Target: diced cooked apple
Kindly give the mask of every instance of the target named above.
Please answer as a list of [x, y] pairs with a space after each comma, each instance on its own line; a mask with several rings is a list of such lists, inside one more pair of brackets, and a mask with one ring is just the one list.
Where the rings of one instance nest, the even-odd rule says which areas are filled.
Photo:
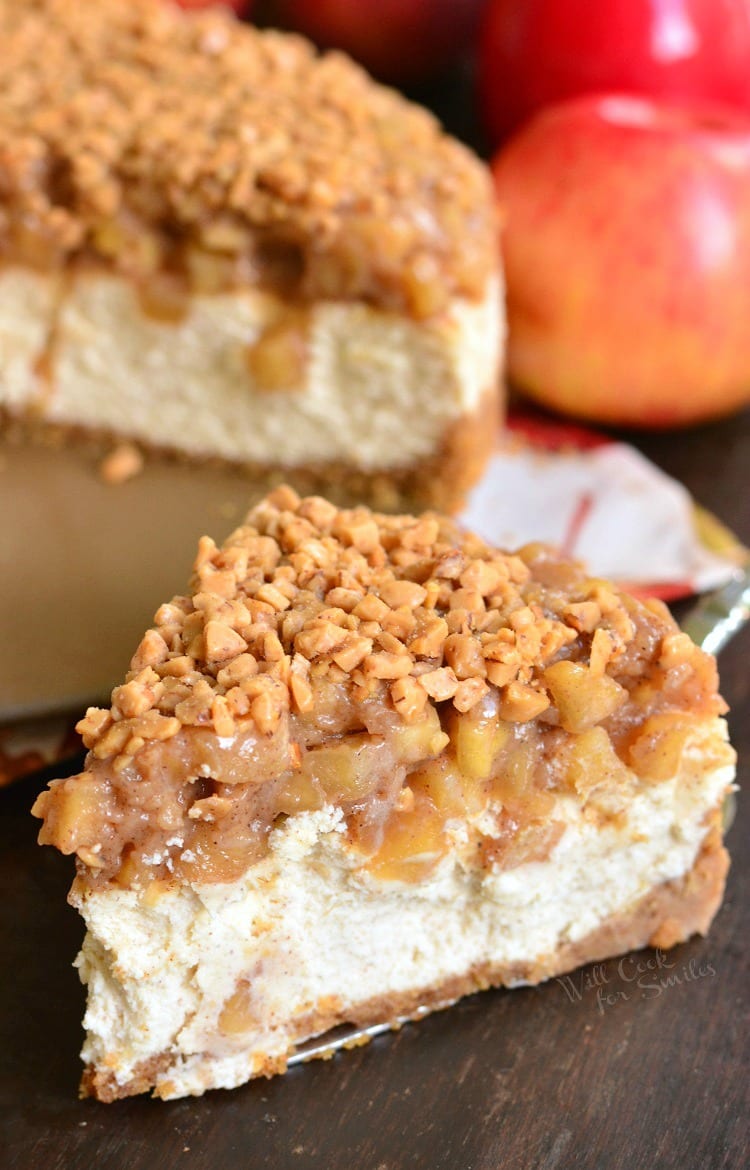
[[187, 882], [235, 881], [247, 870], [248, 858], [253, 856], [253, 845], [258, 853], [266, 836], [261, 832], [256, 832], [237, 825], [232, 833], [225, 831], [218, 836], [216, 826], [210, 823], [198, 822], [185, 849], [174, 858], [174, 870]]
[[[80, 848], [90, 848], [96, 845], [101, 823], [101, 806], [103, 795], [102, 787], [95, 776], [85, 773], [56, 783], [54, 804], [48, 801], [48, 792], [41, 795], [34, 807], [38, 815], [45, 815], [47, 819], [40, 833], [40, 843], [53, 844], [64, 854], [74, 853]], [[52, 812], [46, 812], [48, 804]]]
[[347, 736], [335, 744], [311, 749], [303, 755], [300, 779], [316, 782], [327, 798], [334, 803], [353, 801], [367, 796], [377, 785], [381, 778], [387, 749], [384, 740], [371, 739], [367, 734]]
[[282, 781], [276, 795], [276, 808], [279, 813], [289, 815], [307, 811], [313, 811], [321, 808], [325, 801], [325, 793], [320, 783], [308, 772], [298, 772], [293, 773]]
[[221, 292], [231, 285], [235, 267], [234, 257], [222, 254], [194, 244], [186, 250], [186, 259], [191, 291], [197, 294], [211, 294]]
[[284, 774], [290, 766], [290, 750], [288, 729], [282, 722], [276, 731], [269, 735], [260, 735], [254, 726], [245, 732], [225, 739], [206, 729], [195, 728], [186, 743], [187, 755], [186, 762], [179, 754], [173, 757], [178, 776], [186, 763], [192, 774], [198, 776], [212, 776], [220, 779], [224, 785], [257, 785]]
[[415, 789], [415, 799], [411, 808], [393, 811], [388, 819], [380, 848], [367, 864], [367, 869], [382, 880], [411, 882], [423, 880], [433, 871], [447, 850], [444, 818], [426, 794]]
[[631, 745], [629, 751], [629, 759], [634, 771], [643, 779], [656, 782], [674, 777], [678, 771], [685, 744], [690, 734], [691, 728], [684, 715], [667, 712], [663, 712], [652, 716], [646, 720], [638, 736]]
[[307, 354], [306, 340], [298, 322], [291, 323], [282, 322], [267, 328], [247, 351], [247, 362], [258, 389], [262, 391], [299, 391], [304, 389]]
[[245, 1033], [257, 1025], [257, 1019], [253, 1011], [249, 984], [243, 981], [238, 986], [234, 993], [226, 1000], [219, 1016], [218, 1022], [219, 1030], [226, 1036], [233, 1036]]
[[155, 320], [172, 323], [182, 321], [188, 312], [190, 291], [185, 281], [178, 276], [165, 273], [154, 273], [139, 284], [138, 289], [140, 306], [144, 313]]
[[532, 786], [536, 757], [531, 743], [521, 742], [509, 752], [502, 768], [492, 781], [492, 795], [506, 805], [516, 805], [525, 799]]
[[484, 780], [490, 776], [498, 756], [505, 746], [511, 734], [510, 726], [495, 715], [476, 718], [469, 714], [455, 717], [452, 735], [459, 768], [462, 774], [469, 779]]
[[627, 690], [606, 674], [594, 676], [585, 664], [564, 660], [549, 666], [544, 673], [544, 680], [552, 695], [563, 729], [572, 732], [583, 732], [596, 725], [613, 713], [627, 699]]
[[581, 795], [585, 797], [594, 789], [603, 784], [613, 788], [617, 783], [627, 781], [629, 774], [625, 765], [617, 755], [606, 731], [600, 727], [594, 727], [576, 736], [569, 746], [565, 775], [567, 783]]
[[123, 858], [119, 868], [113, 879], [114, 884], [124, 889], [127, 889], [137, 882], [140, 875], [140, 870], [136, 858], [135, 850], [130, 849], [123, 854]]
[[400, 761], [406, 763], [413, 763], [432, 758], [438, 755], [448, 743], [450, 737], [442, 730], [437, 710], [428, 704], [420, 720], [412, 724], [401, 724], [394, 729], [392, 736], [396, 754]]
[[415, 792], [422, 792], [427, 796], [441, 814], [446, 818], [462, 816], [466, 810], [466, 793], [456, 762], [446, 757], [428, 762], [409, 775], [409, 784]]
[[550, 820], [545, 817], [536, 819], [531, 823], [520, 828], [510, 817], [496, 837], [487, 837], [483, 839], [481, 852], [483, 862], [487, 867], [502, 870], [509, 870], [528, 863], [546, 861], [565, 832], [565, 824], [561, 821]]

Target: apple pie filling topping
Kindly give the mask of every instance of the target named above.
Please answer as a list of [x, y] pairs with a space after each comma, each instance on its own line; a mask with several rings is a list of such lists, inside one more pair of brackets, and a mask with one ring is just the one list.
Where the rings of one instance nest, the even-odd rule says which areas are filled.
[[302, 499], [282, 487], [261, 502], [221, 548], [203, 537], [194, 569], [193, 593], [160, 607], [108, 709], [91, 708], [78, 726], [90, 753], [82, 775], [54, 782], [34, 808], [45, 820], [40, 839], [78, 857], [89, 883], [143, 884], [155, 879], [233, 880], [266, 851], [270, 830], [285, 817], [331, 804], [343, 809], [347, 838], [367, 868], [380, 877], [417, 880], [432, 870], [447, 850], [457, 821], [476, 823], [489, 808], [496, 814], [496, 830], [476, 834], [478, 863], [505, 867], [546, 855], [564, 829], [554, 816], [556, 795], [572, 792], [597, 815], [612, 815], [612, 795], [674, 775], [695, 720], [723, 712], [713, 660], [694, 646], [659, 602], [639, 603], [536, 544], [513, 554], [499, 552], [440, 516], [382, 516], [366, 509], [340, 510], [318, 497]]
[[0, 257], [45, 268], [72, 258], [99, 262], [139, 279], [177, 271], [192, 289], [211, 292], [258, 284], [301, 299], [361, 299], [423, 318], [442, 311], [451, 296], [481, 297], [496, 265], [496, 219], [488, 171], [463, 146], [444, 135], [434, 117], [373, 81], [339, 53], [320, 56], [301, 38], [242, 25], [221, 12], [189, 13], [147, 0], [106, 0], [75, 6], [56, 0], [0, 0], [0, 150], [4, 180], [0, 197]]

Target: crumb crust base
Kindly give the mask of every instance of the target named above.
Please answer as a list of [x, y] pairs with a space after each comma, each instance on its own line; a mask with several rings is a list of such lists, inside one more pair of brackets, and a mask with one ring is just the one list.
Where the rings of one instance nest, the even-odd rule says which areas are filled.
[[247, 481], [249, 495], [262, 495], [285, 482], [302, 495], [321, 494], [339, 506], [367, 505], [376, 510], [387, 512], [432, 509], [450, 514], [460, 511], [470, 490], [478, 481], [497, 442], [502, 413], [499, 389], [493, 385], [483, 393], [477, 409], [458, 418], [447, 428], [435, 452], [409, 466], [368, 471], [340, 462], [293, 467], [274, 463], [236, 463], [208, 455], [201, 457], [145, 444], [128, 436], [51, 423], [31, 417], [16, 417], [0, 409], [0, 437], [14, 445], [29, 443], [55, 450], [77, 448], [85, 459], [101, 460], [124, 442], [132, 443], [149, 459], [158, 459], [222, 470], [231, 469]]

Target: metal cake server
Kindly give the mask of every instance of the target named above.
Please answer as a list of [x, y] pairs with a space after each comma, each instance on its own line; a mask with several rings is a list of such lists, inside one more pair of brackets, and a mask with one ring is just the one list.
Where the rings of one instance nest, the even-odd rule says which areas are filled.
[[699, 599], [681, 621], [681, 628], [706, 652], [717, 655], [750, 619], [750, 560], [746, 562], [725, 585]]

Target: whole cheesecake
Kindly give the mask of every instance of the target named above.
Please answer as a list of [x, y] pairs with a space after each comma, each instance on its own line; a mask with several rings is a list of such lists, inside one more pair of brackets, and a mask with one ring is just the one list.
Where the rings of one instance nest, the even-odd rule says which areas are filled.
[[496, 217], [488, 171], [468, 150], [444, 134], [432, 116], [372, 80], [342, 54], [319, 55], [301, 38], [239, 24], [226, 12], [184, 13], [163, 0], [104, 0], [76, 6], [64, 0], [0, 0], [0, 407], [11, 430], [50, 437], [126, 438], [146, 447], [239, 464], [261, 478], [284, 473], [296, 481], [393, 504], [408, 497], [454, 509], [479, 473], [494, 439], [504, 323]]
[[371, 1026], [419, 1014], [489, 985], [535, 983], [582, 964], [649, 944], [668, 947], [708, 927], [721, 901], [727, 864], [720, 811], [734, 774], [714, 662], [681, 632], [661, 602], [639, 602], [538, 544], [504, 554], [435, 514], [392, 516], [349, 510], [281, 488], [256, 507], [222, 547], [202, 539], [190, 592], [160, 607], [108, 709], [91, 708], [79, 727], [90, 752], [82, 774], [55, 782], [37, 800], [41, 840], [77, 857], [77, 873], [70, 896], [89, 928], [77, 964], [88, 991], [83, 1092], [107, 1101], [152, 1089], [161, 1098], [181, 1097], [283, 1071], [296, 1046], [343, 1022]]

